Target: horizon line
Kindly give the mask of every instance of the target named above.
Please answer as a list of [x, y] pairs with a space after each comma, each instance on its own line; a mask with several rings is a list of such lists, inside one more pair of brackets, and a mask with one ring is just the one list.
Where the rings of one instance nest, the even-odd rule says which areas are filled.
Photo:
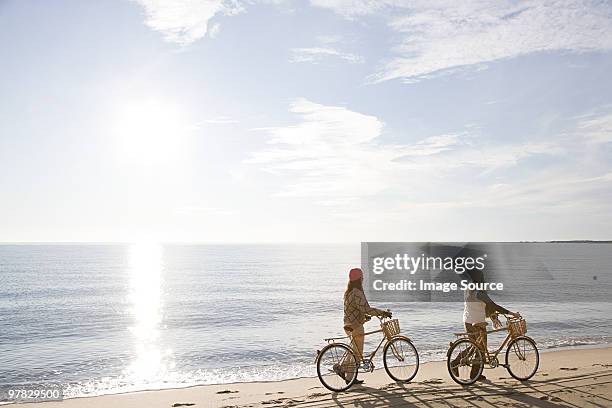
[[524, 240], [498, 241], [494, 240], [486, 241], [477, 240], [457, 241], [450, 240], [450, 241], [435, 240], [416, 241], [412, 240], [404, 241], [392, 240], [394, 241], [356, 241], [314, 242], [306, 241], [302, 242], [290, 241], [266, 241], [262, 242], [232, 241], [221, 242], [209, 241], [104, 241], [0, 241], [0, 245], [102, 245], [126, 245], [144, 242], [165, 245], [327, 245], [331, 244], [336, 245], [351, 245], [360, 244], [366, 242], [386, 242], [390, 243], [397, 242], [405, 242], [409, 243], [424, 242], [457, 243], [612, 243], [612, 239], [577, 239], [559, 240], [555, 239], [553, 240]]

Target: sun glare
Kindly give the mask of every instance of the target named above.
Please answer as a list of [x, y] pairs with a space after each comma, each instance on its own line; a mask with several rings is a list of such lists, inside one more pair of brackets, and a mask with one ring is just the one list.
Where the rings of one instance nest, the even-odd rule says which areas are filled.
[[160, 335], [159, 331], [162, 318], [162, 287], [163, 283], [162, 248], [159, 244], [143, 242], [132, 244], [129, 249], [130, 310], [135, 322], [130, 328], [135, 342], [135, 357], [128, 368], [127, 373], [131, 376], [142, 379], [147, 378], [154, 378], [165, 369], [165, 356], [160, 347]]
[[126, 105], [120, 110], [115, 126], [115, 132], [118, 157], [122, 162], [137, 165], [151, 165], [172, 163], [179, 160], [183, 149], [184, 140], [187, 129], [186, 122], [178, 106], [154, 100], [149, 100]]

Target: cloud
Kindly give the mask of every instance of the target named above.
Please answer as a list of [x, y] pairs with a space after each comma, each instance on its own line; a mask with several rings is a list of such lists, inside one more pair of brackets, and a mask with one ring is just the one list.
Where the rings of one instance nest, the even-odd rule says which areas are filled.
[[204, 120], [203, 122], [207, 124], [219, 125], [234, 124], [238, 123], [239, 122], [235, 119], [231, 117], [227, 116], [215, 116], [217, 117], [212, 117]]
[[576, 133], [584, 138], [589, 142], [595, 144], [603, 144], [612, 142], [612, 112], [604, 114], [595, 114], [584, 116], [578, 121], [576, 128]]
[[276, 195], [281, 196], [300, 196], [317, 197], [328, 201], [341, 202], [361, 195], [365, 192], [374, 193], [381, 188], [380, 179], [389, 173], [395, 165], [392, 160], [403, 155], [390, 146], [386, 147], [376, 143], [385, 125], [376, 117], [355, 112], [343, 107], [327, 106], [319, 104], [300, 98], [291, 103], [289, 110], [299, 116], [300, 122], [292, 126], [262, 129], [271, 137], [267, 143], [269, 147], [253, 154], [247, 163], [258, 165], [265, 171], [278, 175], [288, 175], [294, 181]]
[[450, 134], [446, 135], [432, 136], [416, 143], [416, 144], [413, 148], [409, 149], [409, 156], [428, 156], [446, 151], [459, 144], [459, 134]]
[[362, 63], [366, 61], [362, 56], [351, 53], [340, 51], [337, 46], [342, 42], [343, 38], [339, 35], [320, 35], [315, 37], [318, 45], [312, 47], [292, 48], [291, 51], [290, 61], [296, 63], [303, 62], [318, 63], [327, 58], [337, 58], [352, 63]]
[[352, 18], [357, 16], [361, 16], [374, 13], [393, 6], [404, 6], [403, 2], [399, 1], [379, 0], [311, 0], [310, 3], [314, 6], [330, 9], [348, 18]]
[[220, 24], [216, 23], [217, 24], [213, 24], [208, 31], [208, 34], [210, 38], [216, 38], [218, 35], [220, 31]]
[[342, 52], [330, 47], [312, 47], [308, 48], [295, 48], [291, 49], [291, 55], [290, 62], [304, 62], [319, 63], [324, 59], [330, 57], [335, 57], [351, 63], [364, 63], [364, 58], [358, 55]]
[[322, 44], [334, 44], [340, 42], [342, 39], [342, 37], [338, 35], [320, 35], [316, 37], [317, 41]]
[[[253, 153], [246, 162], [283, 179], [282, 188], [274, 195], [284, 197], [312, 197], [317, 203], [328, 205], [350, 202], [359, 198], [378, 194], [401, 186], [398, 192], [403, 192], [406, 185], [427, 187], [431, 180], [442, 180], [446, 177], [454, 177], [458, 170], [467, 170], [472, 176], [518, 165], [520, 161], [536, 155], [561, 155], [566, 151], [552, 142], [535, 142], [507, 145], [489, 145], [477, 142], [474, 137], [465, 132], [426, 137], [413, 143], [398, 145], [383, 144], [381, 140], [384, 123], [374, 116], [352, 111], [344, 107], [322, 105], [300, 98], [291, 103], [289, 110], [299, 118], [299, 122], [288, 126], [257, 129], [269, 135], [266, 148]], [[472, 179], [468, 178], [463, 181], [469, 185]]]
[[192, 43], [204, 37], [208, 33], [213, 37], [218, 33], [219, 29], [218, 23], [209, 30], [209, 22], [215, 15], [233, 15], [245, 10], [239, 1], [217, 0], [134, 0], [144, 8], [146, 17], [145, 24], [155, 30], [162, 32], [167, 41], [185, 45]]
[[562, 174], [556, 173], [533, 177], [519, 183], [492, 185], [487, 187], [479, 197], [475, 197], [469, 206], [488, 207], [488, 206], [499, 207], [507, 206], [514, 207], [523, 207], [540, 209], [545, 207], [549, 212], [555, 208], [579, 207], [594, 210], [603, 208], [607, 211], [612, 183], [612, 172], [596, 176], [584, 176], [578, 175], [573, 171], [567, 171]]
[[311, 0], [313, 5], [330, 9], [348, 18], [356, 18], [367, 14], [381, 13], [388, 17], [388, 26], [398, 34], [399, 40], [393, 49], [395, 55], [385, 64], [383, 69], [371, 78], [373, 82], [400, 79], [411, 81], [471, 66], [480, 66], [484, 63], [538, 52], [555, 51], [572, 52], [607, 51], [612, 49], [612, 6], [608, 2], [579, 0], [557, 0], [517, 2], [512, 0], [492, 1], [475, 0], [471, 1], [440, 0], [436, 1]]

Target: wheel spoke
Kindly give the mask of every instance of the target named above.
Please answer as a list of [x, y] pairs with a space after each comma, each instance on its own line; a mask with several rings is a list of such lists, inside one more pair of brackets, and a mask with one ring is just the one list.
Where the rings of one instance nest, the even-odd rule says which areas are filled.
[[520, 337], [513, 340], [509, 346], [506, 355], [506, 362], [509, 373], [515, 378], [521, 380], [526, 380], [532, 377], [537, 370], [539, 363], [539, 354], [535, 343], [530, 339], [526, 337]]
[[482, 372], [484, 359], [481, 351], [474, 343], [466, 339], [454, 343], [448, 356], [447, 366], [452, 379], [459, 384], [466, 385], [475, 382]]
[[413, 344], [406, 338], [402, 337], [394, 337], [385, 348], [383, 354], [383, 362], [388, 375], [394, 380], [402, 382], [408, 382], [415, 376], [419, 366], [419, 360], [417, 351]]
[[352, 384], [357, 375], [357, 361], [355, 355], [349, 347], [343, 344], [333, 344], [324, 348], [320, 353], [317, 362], [317, 370], [318, 376], [322, 384], [327, 388], [335, 392], [343, 391], [349, 388]]

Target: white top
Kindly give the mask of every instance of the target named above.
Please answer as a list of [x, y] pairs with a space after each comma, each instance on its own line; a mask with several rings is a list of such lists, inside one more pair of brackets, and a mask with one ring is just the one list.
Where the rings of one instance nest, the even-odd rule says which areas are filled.
[[476, 291], [466, 290], [464, 298], [465, 298], [464, 307], [463, 322], [473, 324], [481, 323], [486, 321], [486, 310], [485, 312], [486, 305], [483, 301], [479, 300], [476, 295]]

